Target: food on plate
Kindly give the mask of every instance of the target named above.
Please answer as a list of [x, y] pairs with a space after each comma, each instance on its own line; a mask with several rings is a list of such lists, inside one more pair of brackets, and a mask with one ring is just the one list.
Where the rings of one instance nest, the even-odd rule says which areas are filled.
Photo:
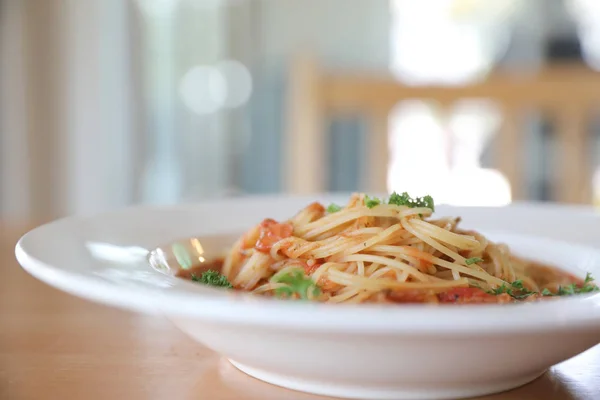
[[478, 232], [459, 228], [460, 217], [432, 218], [435, 203], [431, 197], [413, 198], [406, 193], [394, 193], [386, 200], [355, 193], [346, 205], [312, 203], [285, 222], [266, 218], [239, 238], [225, 258], [178, 271], [176, 275], [204, 284], [283, 298], [338, 303], [504, 303], [519, 302], [598, 291], [590, 274], [581, 279], [557, 268], [515, 256], [506, 245], [492, 242]]

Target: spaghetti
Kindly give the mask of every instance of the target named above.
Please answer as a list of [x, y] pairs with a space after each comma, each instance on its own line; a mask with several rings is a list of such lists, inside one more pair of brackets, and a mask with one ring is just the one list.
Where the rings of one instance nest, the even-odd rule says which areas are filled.
[[[493, 243], [477, 232], [459, 229], [460, 218], [431, 219], [434, 209], [433, 200], [429, 197], [413, 199], [405, 193], [401, 195], [393, 193], [387, 202], [361, 194], [354, 194], [344, 208], [332, 204], [328, 209], [318, 203], [312, 203], [289, 220], [282, 222], [266, 219], [243, 235], [233, 246], [220, 266], [215, 269], [236, 289], [260, 294], [336, 303], [384, 302], [410, 303], [502, 303], [599, 290], [589, 277], [584, 281], [560, 270], [528, 261], [512, 255], [506, 245]], [[186, 271], [186, 277], [197, 278], [193, 271]]]

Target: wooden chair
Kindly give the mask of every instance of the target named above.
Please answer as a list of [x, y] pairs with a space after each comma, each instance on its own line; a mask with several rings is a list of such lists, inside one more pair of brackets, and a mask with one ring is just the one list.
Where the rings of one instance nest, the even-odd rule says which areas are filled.
[[309, 57], [300, 57], [290, 67], [287, 127], [284, 154], [285, 163], [284, 184], [288, 192], [305, 194], [325, 191], [328, 152], [326, 136], [328, 119], [334, 115], [344, 113], [360, 113], [368, 118], [368, 136], [366, 152], [368, 167], [360, 187], [373, 192], [385, 192], [388, 167], [388, 116], [393, 107], [403, 100], [416, 99], [433, 100], [447, 110], [458, 101], [468, 99], [489, 99], [498, 104], [503, 114], [503, 125], [495, 142], [495, 167], [505, 175], [511, 184], [513, 200], [524, 199], [524, 137], [521, 133], [523, 110], [536, 109], [551, 115], [556, 124], [558, 137], [559, 160], [554, 160], [558, 166], [558, 174], [553, 178], [554, 200], [571, 203], [589, 203], [591, 199], [591, 166], [588, 135], [588, 112], [600, 104], [600, 75], [581, 64], [552, 65], [531, 73], [518, 75], [498, 72], [492, 73], [485, 81], [464, 86], [407, 86], [388, 77], [336, 73], [323, 70]]

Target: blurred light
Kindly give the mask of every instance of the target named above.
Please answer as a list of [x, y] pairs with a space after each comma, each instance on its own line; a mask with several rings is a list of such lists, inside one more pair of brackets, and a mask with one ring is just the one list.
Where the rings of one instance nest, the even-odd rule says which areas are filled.
[[600, 70], [600, 2], [597, 0], [570, 0], [567, 4], [569, 10], [575, 19], [578, 26], [578, 31], [584, 60], [594, 69]]
[[443, 191], [444, 195], [440, 202], [447, 204], [461, 206], [503, 206], [511, 203], [511, 189], [510, 184], [506, 178], [498, 171], [477, 167], [472, 168], [455, 168], [449, 174]]
[[494, 103], [488, 100], [464, 100], [455, 105], [454, 109], [449, 121], [448, 125], [452, 134], [453, 149], [452, 150], [452, 163], [453, 167], [466, 166], [480, 168], [480, 158], [486, 145], [500, 126], [501, 120], [500, 112]]
[[499, 171], [482, 168], [479, 160], [485, 146], [500, 123], [500, 117], [497, 109], [487, 102], [463, 102], [457, 106], [448, 124], [445, 124], [445, 119], [439, 118], [426, 102], [404, 102], [393, 115], [394, 127], [391, 143], [392, 155], [388, 177], [388, 190], [393, 191], [407, 191], [418, 196], [429, 194], [433, 196], [437, 203], [467, 206], [502, 206], [510, 203], [512, 197], [510, 183]]
[[[472, 32], [472, 28], [454, 29], [437, 23], [434, 30], [427, 35], [417, 32], [423, 28], [415, 28], [413, 33], [408, 32], [412, 29], [406, 26], [393, 42], [395, 56], [391, 67], [401, 80], [411, 84], [425, 84], [434, 82], [446, 84], [456, 84], [465, 83], [478, 77], [489, 70], [491, 60], [485, 52], [486, 43], [482, 41], [482, 38]], [[423, 49], [436, 49], [429, 51]]]
[[492, 1], [478, 0], [422, 0], [418, 2], [411, 0], [389, 0], [392, 13], [391, 44], [391, 70], [402, 80], [411, 84], [440, 83], [445, 84], [459, 84], [482, 78], [490, 69], [495, 61], [507, 50], [510, 41], [509, 26], [523, 4], [518, 0], [496, 0]]
[[390, 143], [391, 147], [391, 157], [388, 178], [388, 187], [390, 191], [408, 192], [417, 196], [429, 194], [437, 199], [443, 196], [443, 183], [447, 176], [449, 168], [447, 136], [432, 112], [429, 104], [421, 101], [411, 101], [400, 104], [393, 112], [391, 118], [393, 129]]
[[145, 260], [149, 254], [148, 250], [141, 247], [130, 246], [130, 247], [117, 246], [109, 243], [93, 242], [87, 242], [85, 245], [88, 250], [92, 255], [94, 257], [100, 260], [126, 264], [133, 263]]
[[600, 14], [600, 6], [597, 0], [567, 0], [567, 8], [578, 21], [585, 24], [591, 22], [597, 18]]
[[160, 288], [168, 288], [174, 286], [174, 280], [165, 279], [164, 276], [160, 276], [150, 271], [131, 269], [126, 270], [115, 268], [105, 268], [92, 272], [92, 273], [105, 279], [128, 287], [132, 284], [142, 285], [142, 287], [149, 285]]
[[200, 255], [204, 253], [204, 250], [200, 242], [197, 238], [194, 238], [190, 240], [190, 242], [195, 251]]
[[247, 102], [252, 92], [252, 78], [248, 69], [238, 61], [232, 60], [224, 60], [213, 67], [209, 66], [196, 66], [187, 71], [182, 78], [179, 87], [179, 91], [183, 102], [188, 109], [197, 114], [208, 114], [213, 113], [223, 108], [235, 108], [241, 106]]
[[252, 92], [252, 77], [247, 67], [238, 61], [232, 60], [226, 60], [217, 64], [216, 68], [222, 75], [226, 83], [226, 89], [227, 93], [223, 105], [226, 107], [233, 108], [241, 106], [247, 102]]
[[[460, 205], [497, 206], [511, 203], [511, 192], [509, 182], [500, 172], [481, 168], [480, 160], [484, 147], [500, 122], [499, 113], [487, 103], [470, 101], [459, 105], [450, 113], [440, 113], [432, 103], [416, 102], [400, 107], [392, 116], [392, 156], [388, 178], [388, 189], [411, 192], [418, 196], [430, 194], [440, 203]], [[401, 80], [410, 84], [462, 84], [482, 78], [490, 70], [494, 63], [508, 48], [510, 23], [523, 4], [516, 0], [424, 0], [417, 2], [413, 0], [389, 0], [392, 13], [391, 45], [391, 69]]]
[[227, 93], [227, 84], [223, 75], [216, 68], [207, 66], [196, 66], [185, 73], [181, 80], [179, 87], [179, 91], [184, 105], [193, 112], [197, 114], [208, 114], [213, 113], [222, 107], [226, 99]]

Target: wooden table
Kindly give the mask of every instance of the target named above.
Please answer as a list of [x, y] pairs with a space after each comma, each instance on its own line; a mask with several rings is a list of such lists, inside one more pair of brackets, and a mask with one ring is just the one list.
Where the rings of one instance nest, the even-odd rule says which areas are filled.
[[[93, 304], [62, 293], [35, 280], [20, 269], [14, 258], [14, 245], [22, 230], [0, 228], [0, 396], [1, 400], [86, 399], [177, 399], [304, 400], [325, 398], [278, 388], [246, 376], [217, 355], [189, 339], [164, 319], [137, 315]], [[485, 398], [491, 400], [600, 400], [600, 346], [589, 351], [556, 367], [534, 382], [519, 389]]]

